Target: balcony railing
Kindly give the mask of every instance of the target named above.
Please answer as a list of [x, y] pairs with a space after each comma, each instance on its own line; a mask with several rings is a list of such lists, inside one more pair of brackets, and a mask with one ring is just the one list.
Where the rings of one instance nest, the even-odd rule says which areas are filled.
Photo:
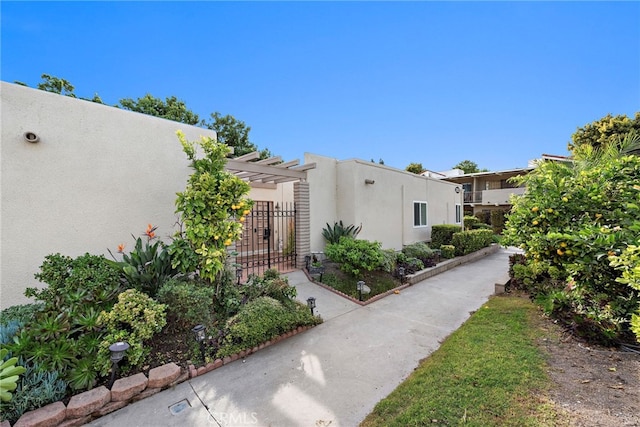
[[466, 192], [464, 194], [464, 203], [469, 204], [494, 205], [509, 205], [510, 196], [513, 194], [519, 195], [524, 194], [526, 188], [522, 187], [512, 188], [489, 190]]

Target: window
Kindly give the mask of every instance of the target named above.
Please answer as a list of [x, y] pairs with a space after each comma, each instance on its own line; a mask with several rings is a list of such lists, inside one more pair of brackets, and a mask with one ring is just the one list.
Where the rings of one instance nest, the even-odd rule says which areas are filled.
[[461, 223], [461, 206], [460, 204], [456, 204], [455, 207], [455, 223], [457, 224]]
[[427, 225], [427, 202], [414, 202], [414, 227], [421, 227]]

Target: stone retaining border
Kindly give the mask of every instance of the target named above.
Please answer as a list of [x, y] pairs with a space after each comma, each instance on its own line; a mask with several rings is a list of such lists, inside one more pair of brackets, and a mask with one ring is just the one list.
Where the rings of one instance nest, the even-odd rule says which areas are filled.
[[[298, 328], [283, 334], [254, 347], [196, 368], [193, 364], [189, 364], [186, 372], [173, 362], [151, 369], [148, 378], [143, 372], [116, 380], [110, 390], [103, 385], [71, 397], [70, 402], [66, 405], [61, 401], [55, 402], [40, 408], [24, 413], [12, 427], [71, 427], [84, 425], [97, 418], [101, 417], [166, 389], [235, 361], [246, 357], [264, 348], [309, 329], [314, 326], [299, 326]], [[11, 427], [10, 421], [2, 421], [0, 427]]]

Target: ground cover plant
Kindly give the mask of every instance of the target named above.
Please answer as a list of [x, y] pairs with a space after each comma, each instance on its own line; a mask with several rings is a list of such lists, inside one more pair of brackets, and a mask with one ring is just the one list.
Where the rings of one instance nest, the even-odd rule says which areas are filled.
[[547, 395], [551, 384], [545, 372], [545, 357], [535, 343], [540, 333], [533, 320], [538, 314], [535, 306], [526, 299], [515, 297], [492, 298], [472, 316], [467, 322], [444, 341], [438, 350], [425, 359], [409, 378], [387, 397], [378, 403], [372, 412], [362, 423], [362, 427], [383, 426], [454, 425], [465, 424], [477, 426], [502, 425], [556, 425], [560, 416], [548, 403]]

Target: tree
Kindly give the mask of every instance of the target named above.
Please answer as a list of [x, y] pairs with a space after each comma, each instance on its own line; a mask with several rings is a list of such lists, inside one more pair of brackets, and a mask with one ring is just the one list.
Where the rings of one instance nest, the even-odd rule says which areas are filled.
[[38, 89], [71, 97], [76, 98], [76, 96], [74, 93], [74, 86], [67, 80], [56, 77], [46, 74], [42, 74], [41, 77], [44, 80], [36, 86]]
[[200, 122], [199, 116], [191, 110], [186, 107], [185, 103], [174, 96], [168, 97], [163, 102], [161, 99], [153, 97], [151, 94], [146, 94], [145, 96], [136, 100], [129, 98], [121, 99], [118, 105], [124, 109], [171, 120], [191, 125], [198, 125]]
[[[257, 150], [257, 146], [249, 140], [249, 134], [251, 127], [246, 125], [245, 122], [241, 121], [230, 115], [222, 116], [219, 112], [215, 112], [210, 115], [214, 122], [207, 123], [203, 121], [202, 123], [209, 129], [216, 131], [218, 142], [225, 144], [234, 149], [233, 155], [237, 157]], [[268, 150], [265, 150], [265, 153], [261, 153], [261, 157], [266, 158], [269, 154]]]
[[465, 174], [475, 173], [482, 172], [486, 172], [489, 170], [485, 168], [483, 169], [479, 169], [477, 164], [475, 162], [468, 160], [464, 160], [459, 163], [456, 165], [452, 167], [455, 169], [459, 169], [463, 170]]
[[411, 163], [404, 169], [407, 171], [416, 174], [421, 174], [424, 170], [423, 165], [420, 163]]
[[595, 148], [610, 144], [617, 143], [624, 138], [627, 133], [633, 130], [640, 134], [640, 112], [636, 112], [635, 117], [631, 119], [625, 115], [619, 115], [613, 116], [609, 114], [602, 118], [577, 129], [577, 130], [571, 137], [571, 142], [568, 143], [568, 150], [572, 152], [579, 146], [587, 144]]

